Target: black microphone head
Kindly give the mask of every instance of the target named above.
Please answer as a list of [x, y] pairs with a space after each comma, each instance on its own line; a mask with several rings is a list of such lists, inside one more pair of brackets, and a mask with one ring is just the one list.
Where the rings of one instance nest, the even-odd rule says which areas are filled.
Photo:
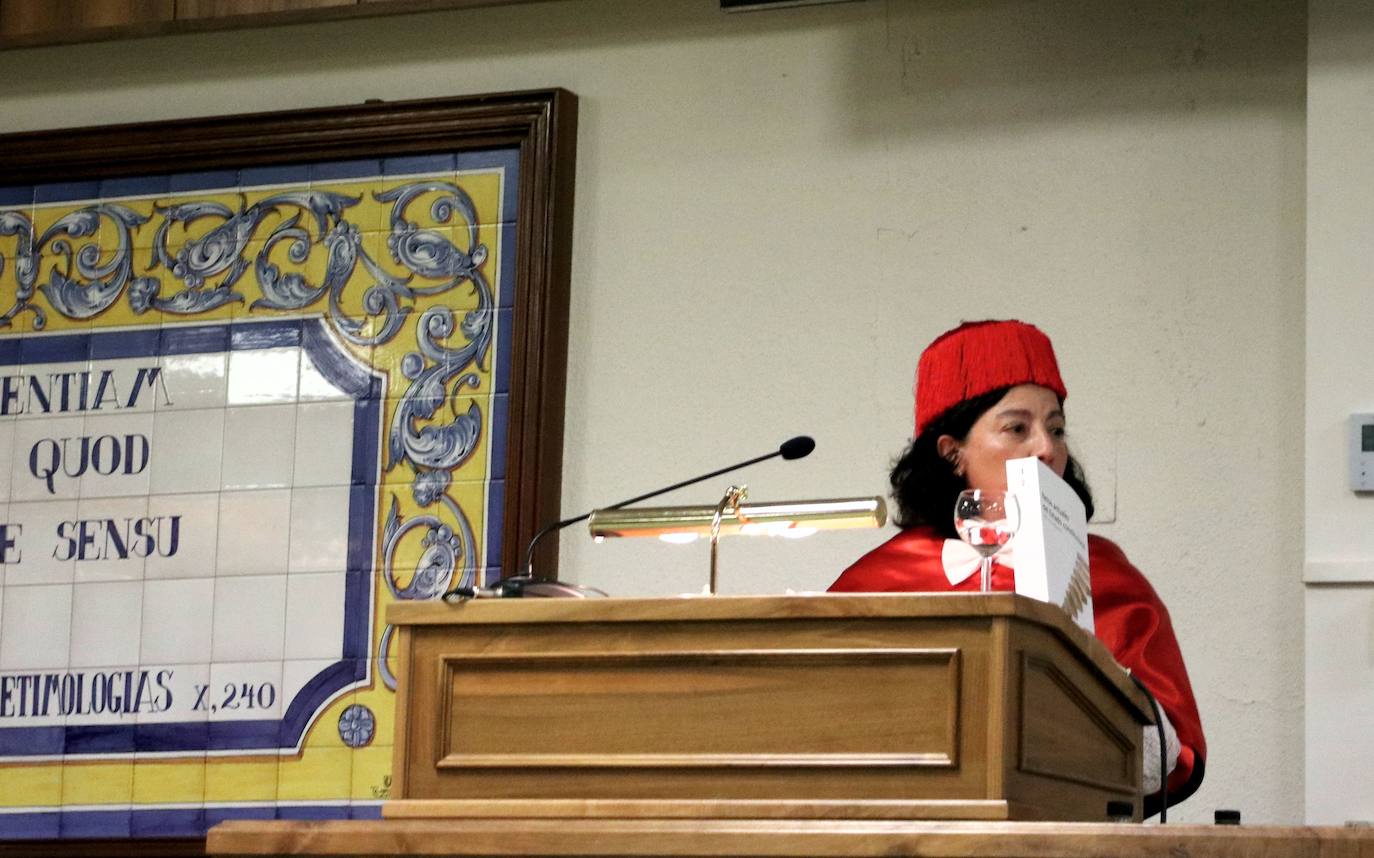
[[802, 435], [791, 438], [780, 445], [779, 452], [784, 460], [793, 460], [802, 458], [808, 455], [814, 450], [816, 445], [814, 439], [809, 436]]

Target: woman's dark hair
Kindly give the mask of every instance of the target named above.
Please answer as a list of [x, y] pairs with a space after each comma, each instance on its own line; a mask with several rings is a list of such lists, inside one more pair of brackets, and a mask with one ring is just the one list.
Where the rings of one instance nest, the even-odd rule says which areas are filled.
[[[967, 487], [964, 479], [955, 473], [954, 465], [939, 454], [936, 443], [941, 435], [949, 435], [961, 441], [965, 439], [975, 422], [1006, 395], [1010, 388], [1001, 388], [957, 404], [928, 424], [895, 462], [889, 477], [898, 511], [895, 523], [904, 528], [927, 524], [949, 538], [958, 538], [953, 523], [953, 506], [958, 493]], [[1091, 494], [1081, 467], [1070, 455], [1063, 478], [1085, 504], [1087, 518], [1092, 518], [1094, 508]]]

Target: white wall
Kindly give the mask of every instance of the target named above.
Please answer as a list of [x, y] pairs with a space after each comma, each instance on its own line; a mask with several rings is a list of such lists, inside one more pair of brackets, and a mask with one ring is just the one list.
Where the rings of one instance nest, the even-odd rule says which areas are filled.
[[1374, 412], [1374, 381], [1370, 374], [1374, 294], [1369, 278], [1374, 259], [1374, 165], [1367, 154], [1374, 135], [1374, 8], [1358, 0], [1312, 0], [1309, 56], [1306, 429], [1306, 605], [1307, 721], [1306, 726], [1307, 818], [1314, 823], [1339, 823], [1351, 819], [1374, 820], [1374, 594], [1374, 529], [1369, 526], [1374, 494], [1351, 492], [1347, 476], [1347, 418], [1353, 412]]
[[[883, 0], [746, 15], [722, 15], [711, 0], [583, 1], [0, 54], [0, 116], [7, 131], [563, 85], [582, 96], [563, 509], [579, 512], [766, 449], [798, 431], [816, 435], [819, 450], [803, 463], [771, 463], [743, 474], [757, 500], [885, 493], [885, 468], [910, 431], [911, 377], [919, 348], [962, 318], [1022, 316], [1054, 337], [1070, 390], [1070, 426], [1115, 520], [1100, 529], [1120, 542], [1172, 607], [1211, 741], [1207, 785], [1177, 816], [1207, 821], [1214, 806], [1242, 807], [1249, 822], [1294, 822], [1302, 817], [1301, 455], [1303, 377], [1304, 69], [1305, 13], [1302, 3], [1171, 0]], [[628, 595], [700, 588], [706, 550], [626, 542], [594, 546], [579, 532], [564, 535], [564, 576]], [[783, 544], [739, 540], [722, 545], [724, 588], [731, 592], [819, 588], [884, 533], [862, 533]], [[676, 495], [675, 502], [715, 501], [723, 482]]]

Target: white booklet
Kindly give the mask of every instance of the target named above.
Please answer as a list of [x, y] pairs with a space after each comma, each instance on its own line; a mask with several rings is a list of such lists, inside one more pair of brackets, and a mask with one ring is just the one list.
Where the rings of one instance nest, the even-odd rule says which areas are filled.
[[1016, 592], [1060, 607], [1079, 625], [1091, 633], [1094, 627], [1088, 555], [1086, 511], [1083, 503], [1067, 483], [1035, 457], [1006, 461], [1008, 490], [1016, 496], [1020, 514], [1020, 524], [1013, 540]]

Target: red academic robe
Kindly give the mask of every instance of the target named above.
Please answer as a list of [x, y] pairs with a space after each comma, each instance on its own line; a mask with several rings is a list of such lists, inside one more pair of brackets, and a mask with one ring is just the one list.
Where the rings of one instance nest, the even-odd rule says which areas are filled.
[[[1166, 608], [1144, 576], [1130, 563], [1116, 543], [1092, 534], [1088, 537], [1095, 633], [1121, 665], [1129, 669], [1151, 691], [1175, 729], [1182, 749], [1168, 780], [1170, 806], [1192, 794], [1203, 779], [1206, 744], [1188, 675]], [[940, 560], [944, 538], [931, 527], [916, 527], [903, 531], [847, 568], [829, 588], [834, 592], [886, 592], [975, 591], [979, 585], [978, 573], [951, 587]], [[991, 587], [995, 590], [1014, 590], [1014, 572], [1006, 566], [994, 562]]]

